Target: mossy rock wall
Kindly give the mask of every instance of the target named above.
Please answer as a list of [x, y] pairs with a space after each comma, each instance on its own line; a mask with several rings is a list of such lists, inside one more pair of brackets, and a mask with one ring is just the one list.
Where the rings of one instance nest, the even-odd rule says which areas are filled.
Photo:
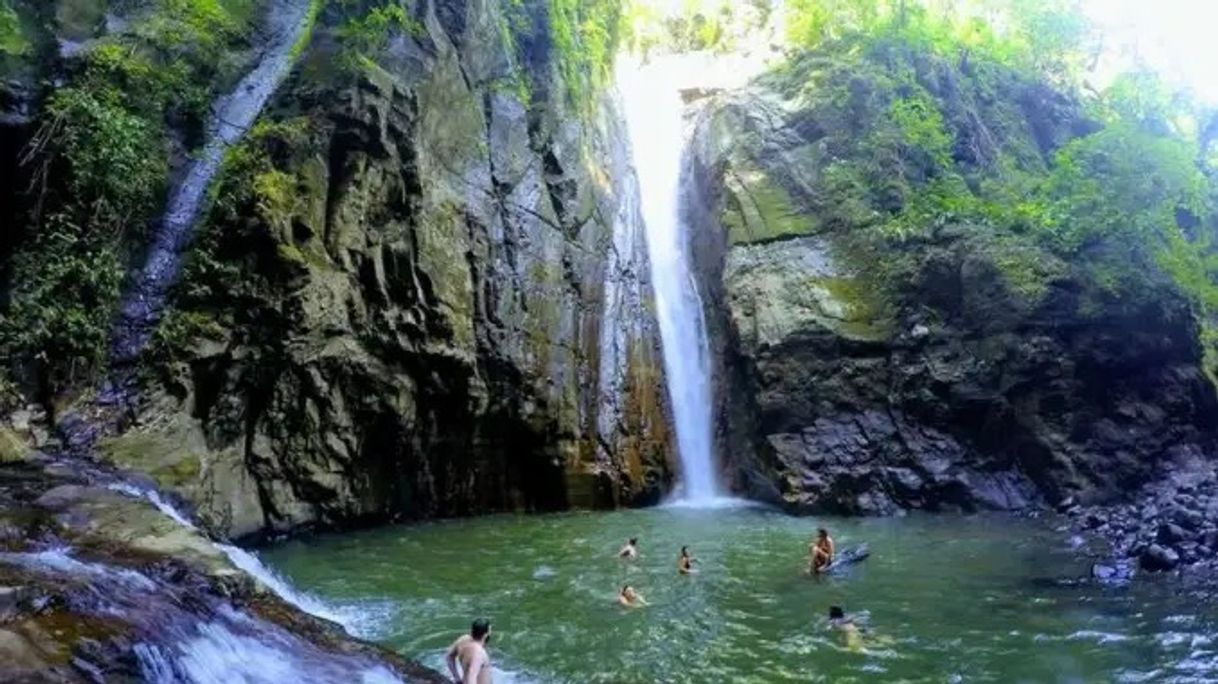
[[[592, 107], [573, 106], [550, 47], [546, 3], [444, 2], [410, 4], [381, 35], [364, 36], [353, 54], [350, 23], [362, 15], [328, 5], [296, 71], [249, 137], [230, 157], [168, 313], [143, 364], [144, 395], [138, 427], [108, 445], [107, 453], [119, 465], [146, 472], [195, 505], [206, 524], [233, 535], [498, 511], [627, 505], [660, 499], [673, 480], [662, 377], [640, 221], [627, 197], [632, 179], [618, 115], [607, 93], [597, 92]], [[504, 87], [525, 77], [532, 88]]]
[[[1000, 222], [1001, 208], [1019, 205], [1015, 189], [1045, 177], [1060, 147], [1097, 129], [1075, 102], [1034, 79], [990, 64], [948, 60], [893, 41], [866, 42], [801, 54], [741, 91], [722, 93], [698, 104], [689, 172], [691, 245], [705, 297], [715, 368], [718, 437], [738, 489], [804, 511], [883, 514], [902, 509], [1023, 509], [1067, 499], [1102, 500], [1119, 496], [1183, 454], [1212, 454], [1218, 402], [1202, 368], [1201, 328], [1194, 309], [1166, 274], [1131, 262], [1056, 251], [1034, 226]], [[1104, 285], [1103, 272], [1121, 272], [1119, 289]]]

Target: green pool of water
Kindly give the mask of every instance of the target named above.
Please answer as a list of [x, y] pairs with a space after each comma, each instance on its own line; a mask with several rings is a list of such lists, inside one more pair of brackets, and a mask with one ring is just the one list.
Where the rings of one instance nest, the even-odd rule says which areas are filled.
[[[488, 518], [399, 527], [292, 542], [265, 552], [263, 559], [299, 586], [357, 616], [363, 635], [439, 668], [445, 647], [478, 615], [491, 618], [495, 630], [491, 650], [499, 682], [799, 682], [822, 681], [1056, 682], [1218, 681], [1218, 613], [1164, 583], [1147, 582], [1122, 590], [1052, 582], [1083, 575], [1087, 565], [1066, 547], [1065, 535], [1044, 522], [995, 517], [916, 516], [877, 520], [798, 519], [759, 509], [652, 510]], [[818, 524], [829, 526], [841, 547], [868, 542], [872, 558], [842, 575], [815, 580], [804, 575], [807, 543]], [[848, 649], [824, 618], [831, 603], [869, 616], [862, 651]], [[613, 602], [622, 583], [635, 585], [652, 606], [625, 610]], [[699, 575], [678, 577], [676, 559], [679, 546], [687, 543], [699, 560]], [[639, 536], [642, 558], [632, 565], [614, 559], [627, 536]]]

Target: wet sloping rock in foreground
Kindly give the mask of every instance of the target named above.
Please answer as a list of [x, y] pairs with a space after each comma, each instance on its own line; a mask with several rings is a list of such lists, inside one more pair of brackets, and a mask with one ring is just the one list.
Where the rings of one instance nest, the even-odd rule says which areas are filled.
[[[1033, 81], [892, 46], [862, 48], [857, 56], [812, 55], [740, 92], [715, 97], [701, 106], [692, 172], [697, 175], [700, 202], [691, 210], [702, 285], [707, 288], [714, 354], [718, 360], [720, 438], [739, 488], [799, 511], [887, 515], [909, 507], [934, 510], [1023, 509], [1128, 500], [1130, 492], [1144, 491], [1146, 500], [1092, 526], [1117, 542], [1118, 552], [1159, 568], [1189, 563], [1213, 552], [1207, 520], [1213, 520], [1202, 485], [1178, 486], [1163, 477], [1209, 463], [1218, 411], [1214, 387], [1204, 371], [1199, 319], [1169, 280], [1148, 268], [1124, 279], [1119, 292], [1103, 279], [1113, 266], [1086, 252], [1069, 263], [1027, 235], [1007, 234], [926, 203], [958, 178], [955, 198], [966, 198], [1000, 160], [1042, 175], [1062, 144], [1096, 130], [1072, 101]], [[899, 116], [905, 106], [918, 111], [918, 126]]]
[[326, 682], [441, 682], [439, 675], [382, 649], [350, 638], [339, 625], [314, 617], [292, 607], [234, 566], [218, 547], [192, 528], [182, 525], [147, 503], [80, 478], [80, 469], [34, 456], [0, 465], [0, 657], [0, 679], [17, 682], [184, 681], [200, 683], [309, 681]]

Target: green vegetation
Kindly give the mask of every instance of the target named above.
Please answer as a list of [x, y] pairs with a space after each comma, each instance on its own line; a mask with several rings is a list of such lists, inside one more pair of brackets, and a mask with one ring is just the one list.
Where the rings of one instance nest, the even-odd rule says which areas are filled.
[[624, 7], [625, 42], [634, 52], [646, 56], [654, 52], [685, 52], [707, 50], [726, 52], [739, 48], [749, 35], [763, 28], [771, 16], [772, 8], [770, 0], [683, 0], [663, 11], [655, 1], [639, 0], [628, 0]]
[[919, 50], [952, 57], [978, 57], [1021, 69], [1033, 69], [1045, 75], [1076, 79], [1097, 48], [1076, 0], [787, 0], [787, 37], [794, 45], [810, 48], [864, 36], [870, 39], [898, 39]]
[[317, 21], [325, 4], [325, 0], [310, 0], [310, 4], [308, 10], [305, 20], [305, 27], [296, 42], [292, 47], [290, 55], [293, 60], [297, 60], [312, 40]]
[[[336, 35], [342, 48], [339, 58], [344, 68], [356, 70], [370, 64], [375, 64], [372, 58], [387, 45], [392, 34], [396, 32], [418, 37], [425, 33], [425, 27], [417, 20], [410, 16], [404, 6], [396, 0], [391, 0], [386, 4], [372, 7], [361, 13], [357, 11], [338, 28]], [[354, 2], [346, 0], [342, 5], [350, 11]]]
[[609, 82], [622, 30], [622, 9], [620, 0], [547, 0], [549, 11], [549, 25], [558, 67], [567, 91], [568, 104], [587, 114], [593, 106], [597, 95]]
[[[307, 262], [305, 256], [292, 242], [293, 222], [304, 209], [300, 201], [302, 179], [286, 169], [295, 167], [295, 154], [307, 154], [311, 148], [312, 122], [306, 116], [278, 121], [263, 120], [256, 124], [243, 142], [228, 152], [221, 180], [214, 189], [216, 197], [209, 216], [186, 263], [178, 299], [182, 305], [208, 307], [220, 300], [247, 297], [256, 299], [264, 284], [250, 278], [249, 273], [255, 271], [288, 275]], [[270, 259], [276, 268], [247, 269], [247, 260]]]
[[25, 34], [20, 18], [14, 9], [10, 4], [10, 0], [0, 0], [0, 56], [20, 56], [26, 54], [31, 48], [30, 41]]
[[1082, 65], [1092, 57], [1093, 44], [1074, 3], [1063, 0], [991, 0], [937, 3], [894, 0], [789, 0], [789, 36], [805, 48], [764, 80], [810, 113], [826, 135], [819, 145], [826, 156], [811, 160], [822, 169], [812, 194], [799, 200], [813, 221], [806, 231], [838, 230], [896, 295], [911, 274], [902, 244], [930, 240], [945, 225], [966, 226], [1013, 293], [1032, 307], [1046, 295], [1052, 282], [1072, 273], [1092, 286], [1079, 315], [1095, 314], [1095, 296], [1133, 307], [1155, 296], [1169, 282], [1194, 303], [1211, 373], [1218, 368], [1218, 250], [1214, 246], [1218, 168], [1207, 159], [1197, 132], [1206, 115], [1146, 71], [1138, 71], [1117, 79], [1100, 94], [1079, 87]]
[[275, 309], [275, 294], [285, 283], [311, 266], [324, 266], [324, 259], [315, 255], [305, 243], [296, 243], [294, 231], [309, 208], [301, 197], [318, 189], [308, 187], [306, 166], [317, 155], [314, 124], [307, 116], [280, 120], [263, 119], [257, 122], [242, 142], [229, 149], [218, 181], [211, 190], [213, 196], [207, 217], [201, 222], [195, 242], [185, 258], [182, 273], [170, 303], [145, 355], [143, 372], [174, 374], [172, 363], [196, 351], [200, 345], [226, 341], [227, 330], [242, 329], [242, 323], [257, 321], [255, 328], [272, 328], [284, 312]]
[[148, 228], [160, 213], [168, 180], [171, 139], [180, 133], [189, 147], [202, 143], [211, 101], [235, 81], [250, 57], [247, 50], [258, 4], [252, 0], [154, 0], [131, 17], [124, 31], [96, 39], [71, 64], [70, 78], [47, 101], [32, 148], [33, 187], [37, 197], [11, 268], [12, 291], [7, 310], [0, 322], [0, 350], [6, 358], [36, 360], [43, 391], [52, 394], [71, 384], [87, 380], [105, 359], [108, 328], [119, 296], [125, 262], [143, 246]]

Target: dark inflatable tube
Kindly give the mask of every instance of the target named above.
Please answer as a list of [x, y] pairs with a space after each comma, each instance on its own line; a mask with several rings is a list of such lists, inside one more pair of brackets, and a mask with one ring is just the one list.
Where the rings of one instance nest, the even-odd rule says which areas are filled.
[[867, 559], [870, 555], [869, 547], [865, 543], [860, 545], [844, 549], [837, 553], [833, 561], [826, 567], [820, 571], [823, 574], [828, 573], [832, 573], [846, 569]]

